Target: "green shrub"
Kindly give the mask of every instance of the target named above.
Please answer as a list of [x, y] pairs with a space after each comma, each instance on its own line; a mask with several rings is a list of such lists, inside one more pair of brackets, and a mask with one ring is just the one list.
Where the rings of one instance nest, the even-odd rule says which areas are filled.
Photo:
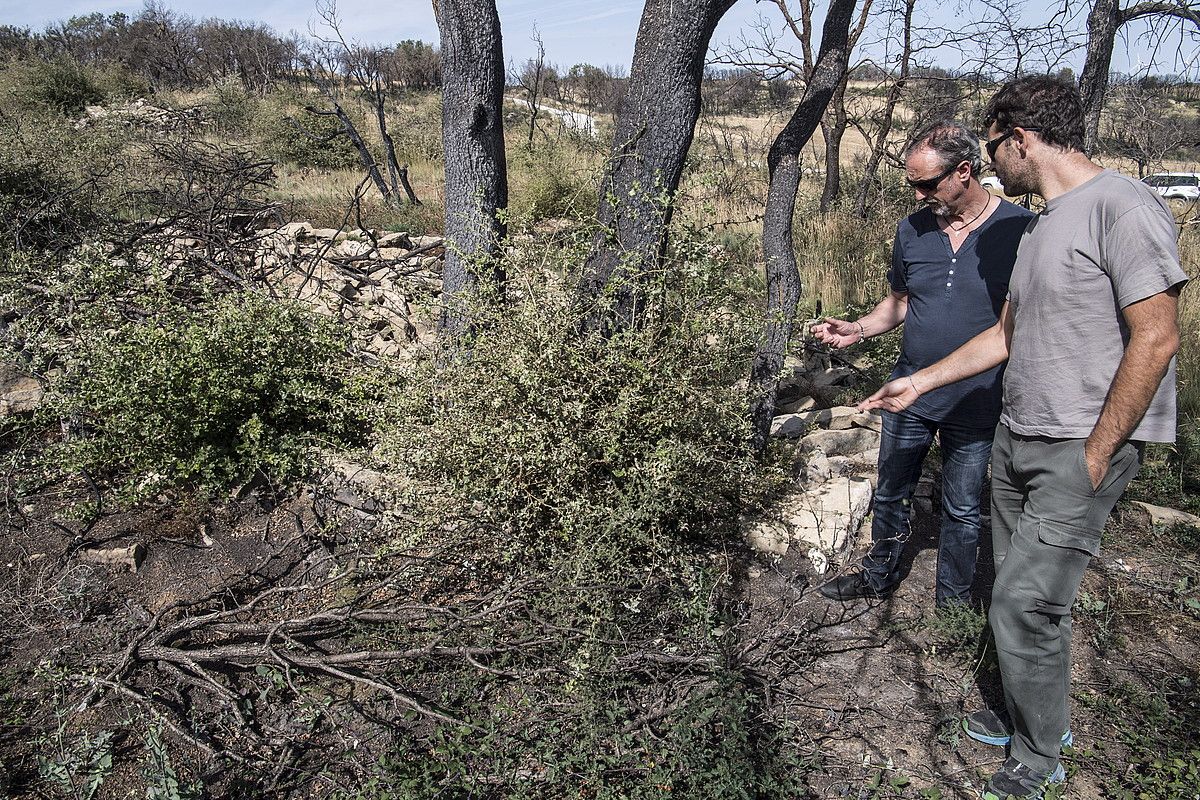
[[306, 113], [302, 107], [306, 104], [320, 105], [318, 97], [295, 98], [285, 95], [277, 95], [259, 105], [255, 127], [260, 144], [259, 150], [265, 155], [276, 160], [316, 169], [354, 169], [361, 165], [357, 151], [347, 136], [340, 134], [341, 126], [337, 119], [331, 116], [318, 116]]
[[1200, 421], [1181, 413], [1177, 433], [1176, 441], [1173, 445], [1151, 443], [1146, 446], [1141, 468], [1127, 489], [1126, 498], [1180, 509], [1195, 513], [1200, 512]]
[[635, 724], [651, 698], [637, 697], [630, 682], [606, 680], [557, 691], [537, 699], [549, 705], [531, 706], [496, 693], [497, 704], [478, 709], [470, 721], [479, 728], [443, 727], [430, 742], [401, 739], [364, 793], [352, 796], [372, 798], [511, 797], [547, 800], [648, 800], [667, 797], [683, 800], [749, 800], [760, 797], [801, 797], [805, 765], [792, 753], [790, 743], [756, 716], [755, 701], [739, 677], [723, 669], [705, 677], [651, 733]]
[[227, 78], [216, 83], [210, 96], [205, 103], [206, 117], [212, 120], [221, 131], [240, 134], [246, 132], [252, 125], [258, 110], [258, 99], [246, 90], [241, 81], [235, 78]]
[[106, 131], [73, 131], [63, 118], [50, 114], [32, 112], [19, 118], [0, 118], [0, 259], [17, 250], [37, 251], [66, 249], [72, 247], [94, 232], [111, 212], [108, 191], [117, 177], [110, 167], [120, 146]]
[[39, 107], [70, 115], [78, 115], [85, 106], [100, 104], [105, 100], [105, 93], [95, 75], [70, 57], [59, 56], [45, 61], [24, 60], [10, 63], [0, 75], [0, 81], [10, 102], [14, 102], [19, 107]]
[[401, 109], [401, 117], [389, 119], [389, 129], [400, 162], [437, 162], [443, 159], [443, 145], [441, 121], [442, 114], [440, 93], [430, 96], [409, 97], [415, 104]]
[[1196, 790], [1200, 767], [1200, 738], [1197, 723], [1200, 706], [1197, 702], [1194, 682], [1196, 673], [1185, 670], [1182, 674], [1173, 674], [1152, 687], [1119, 680], [1101, 694], [1091, 691], [1082, 692], [1077, 699], [1095, 710], [1101, 718], [1115, 733], [1115, 743], [1108, 739], [1096, 742], [1096, 750], [1081, 754], [1094, 770], [1105, 778], [1106, 796], [1123, 800], [1173, 800], [1190, 797]]
[[196, 311], [164, 300], [148, 317], [104, 330], [99, 308], [89, 337], [81, 339], [79, 359], [53, 387], [57, 399], [54, 410], [64, 418], [74, 420], [79, 431], [50, 453], [67, 469], [81, 469], [115, 483], [133, 500], [174, 486], [215, 492], [259, 474], [280, 482], [296, 477], [309, 467], [313, 446], [319, 441], [344, 444], [361, 438], [362, 430], [350, 414], [354, 393], [352, 370], [346, 358], [344, 337], [335, 323], [294, 307], [246, 293], [226, 296]]
[[597, 188], [588, 173], [572, 163], [569, 154], [556, 147], [548, 145], [530, 152], [521, 147], [509, 156], [510, 202], [509, 212], [514, 225], [524, 226], [549, 218], [574, 217], [586, 218], [594, 216], [597, 210]]
[[93, 81], [103, 94], [105, 101], [109, 103], [127, 101], [149, 96], [154, 93], [154, 89], [145, 77], [133, 71], [124, 65], [116, 62], [105, 62], [90, 68]]
[[[394, 464], [406, 466], [418, 482], [436, 486], [435, 494], [453, 498], [458, 508], [480, 508], [477, 522], [490, 540], [497, 531], [505, 558], [520, 559], [585, 544], [625, 565], [653, 551], [664, 552], [683, 536], [709, 537], [728, 528], [757, 473], [748, 446], [747, 399], [737, 380], [747, 375], [758, 323], [750, 306], [728, 295], [723, 276], [727, 265], [709, 256], [712, 243], [690, 240], [676, 246], [661, 272], [650, 277], [643, 326], [608, 338], [578, 336], [579, 319], [564, 290], [517, 277], [512, 285], [526, 287], [510, 306], [476, 305], [478, 332], [468, 352], [457, 354], [438, 370], [432, 360], [419, 365], [408, 388], [386, 412], [384, 450]], [[530, 260], [560, 258], [567, 264], [581, 262], [581, 253], [528, 253]]]

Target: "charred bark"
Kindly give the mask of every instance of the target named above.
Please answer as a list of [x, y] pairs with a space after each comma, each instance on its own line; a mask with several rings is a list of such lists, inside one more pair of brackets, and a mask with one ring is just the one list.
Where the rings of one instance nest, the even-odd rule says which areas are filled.
[[799, 155], [819, 124], [834, 93], [846, 74], [850, 50], [849, 29], [856, 0], [833, 0], [826, 16], [819, 55], [802, 99], [783, 131], [778, 135], [768, 155], [769, 185], [763, 232], [763, 246], [767, 284], [767, 313], [764, 334], [755, 357], [750, 379], [753, 444], [759, 454], [765, 453], [777, 392], [778, 382], [802, 289], [793, 247], [792, 223], [800, 178]]
[[848, 122], [848, 118], [845, 108], [844, 98], [847, 80], [845, 75], [835, 91], [831, 103], [831, 111], [821, 123], [821, 127], [825, 144], [825, 178], [819, 204], [819, 210], [823, 213], [828, 212], [841, 193], [840, 147]]
[[443, 138], [445, 173], [445, 235], [447, 242], [443, 280], [444, 307], [439, 330], [454, 337], [470, 333], [470, 319], [463, 296], [480, 288], [501, 295], [505, 279], [499, 248], [507, 227], [497, 214], [508, 202], [502, 111], [504, 76], [500, 23], [494, 0], [438, 0], [434, 6], [440, 33], [443, 80]]
[[[867, 198], [876, 181], [878, 171], [884, 157], [888, 139], [895, 115], [895, 111], [900, 101], [908, 79], [912, 54], [912, 23], [916, 0], [904, 0], [904, 15], [902, 39], [903, 42], [898, 74], [889, 91], [882, 115], [878, 132], [865, 168], [863, 178], [856, 197], [854, 209], [855, 216], [866, 218]], [[864, 130], [864, 137], [871, 141]]]
[[331, 111], [320, 110], [312, 106], [305, 106], [305, 111], [315, 116], [332, 116], [336, 118], [341, 126], [341, 132], [348, 137], [358, 153], [360, 160], [372, 183], [380, 193], [382, 198], [388, 202], [391, 198], [390, 189], [383, 176], [374, 157], [365, 141], [357, 129], [352, 119], [337, 100], [330, 94], [326, 94], [326, 98], [332, 107]]
[[608, 292], [612, 304], [598, 304], [588, 326], [609, 332], [636, 324], [643, 300], [638, 290], [642, 278], [658, 261], [665, 245], [674, 194], [677, 189], [700, 109], [700, 85], [709, 41], [718, 21], [735, 0], [647, 0], [640, 24], [627, 95], [617, 120], [611, 160], [600, 190], [599, 218], [602, 228], [585, 263], [579, 293], [581, 304], [593, 303]]
[[[1095, 0], [1087, 21], [1088, 35], [1085, 60], [1080, 76], [1079, 87], [1083, 103], [1085, 126], [1085, 152], [1092, 153], [1096, 147], [1101, 114], [1108, 90], [1112, 55], [1116, 36], [1122, 26], [1136, 19], [1154, 17], [1171, 19], [1200, 28], [1200, 4], [1190, 0], [1150, 0], [1122, 8], [1119, 0]], [[1157, 31], [1154, 36], [1161, 36], [1163, 31]]]

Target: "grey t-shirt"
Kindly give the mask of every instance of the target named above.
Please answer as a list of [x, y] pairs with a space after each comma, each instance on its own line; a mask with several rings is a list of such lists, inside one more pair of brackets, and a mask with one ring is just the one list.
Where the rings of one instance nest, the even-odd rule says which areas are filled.
[[[1023, 236], [1008, 289], [1014, 327], [1004, 385], [1002, 422], [1017, 434], [1058, 438], [1086, 438], [1094, 428], [1130, 335], [1121, 309], [1187, 281], [1176, 250], [1177, 230], [1172, 215], [1158, 195], [1134, 179], [1106, 170], [1082, 185], [1047, 202], [1045, 209], [1030, 223]], [[1138, 441], [1173, 442], [1176, 422], [1174, 358], [1143, 419], [1129, 438]]]

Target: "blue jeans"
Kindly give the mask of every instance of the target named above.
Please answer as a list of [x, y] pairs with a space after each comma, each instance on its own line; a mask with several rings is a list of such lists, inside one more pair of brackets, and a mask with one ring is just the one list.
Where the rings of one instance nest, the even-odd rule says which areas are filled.
[[953, 422], [936, 423], [906, 412], [894, 414], [884, 412], [872, 530], [872, 548], [862, 562], [867, 579], [877, 591], [890, 590], [900, 580], [899, 566], [904, 546], [910, 535], [911, 501], [921, 474], [922, 464], [936, 433], [939, 437], [942, 459], [942, 513], [936, 583], [936, 602], [939, 607], [956, 602], [968, 603], [975, 572], [980, 524], [980, 498], [990, 458], [994, 427], [979, 428], [962, 426]]

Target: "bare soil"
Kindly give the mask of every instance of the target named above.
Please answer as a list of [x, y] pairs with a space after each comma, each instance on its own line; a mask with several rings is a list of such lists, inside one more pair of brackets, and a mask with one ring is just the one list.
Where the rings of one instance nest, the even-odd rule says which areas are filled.
[[[781, 562], [751, 568], [758, 606], [765, 615], [782, 603], [792, 604], [791, 623], [806, 630], [814, 654], [810, 671], [777, 690], [790, 703], [789, 714], [807, 738], [797, 745], [821, 765], [811, 782], [813, 796], [823, 798], [977, 798], [986, 778], [1004, 762], [1005, 750], [968, 739], [959, 727], [964, 713], [987, 707], [1004, 707], [992, 642], [971, 632], [969, 614], [938, 619], [933, 596], [939, 511], [917, 511], [905, 559], [910, 574], [888, 600], [839, 604], [824, 599], [814, 588], [830, 576], [815, 576], [803, 555], [790, 553]], [[1185, 576], [1198, 574], [1195, 553], [1179, 553], [1177, 543], [1150, 528], [1148, 516], [1132, 505], [1121, 504], [1108, 523], [1103, 554], [1089, 566], [1074, 615], [1072, 713], [1075, 748], [1067, 753], [1068, 781], [1061, 798], [1111, 798], [1122, 774], [1139, 770], [1145, 755], [1139, 735], [1172, 737], [1167, 731], [1139, 731], [1139, 726], [1162, 727], [1162, 718], [1126, 700], [1137, 696], [1160, 714], [1180, 715], [1175, 746], [1196, 748], [1200, 743], [1200, 707], [1194, 689], [1200, 679], [1200, 614], [1184, 610], [1172, 590]], [[981, 607], [986, 605], [992, 578], [989, 534], [986, 530], [974, 592]], [[854, 569], [870, 543], [869, 520], [863, 527], [845, 569]], [[1097, 701], [1112, 699], [1126, 714]], [[1151, 797], [1176, 797], [1171, 790]]]
[[[346, 541], [363, 515], [305, 491], [277, 498], [253, 491], [210, 512], [169, 503], [136, 512], [105, 514], [89, 527], [69, 520], [66, 510], [87, 497], [87, 487], [50, 487], [7, 508], [0, 544], [0, 602], [5, 614], [0, 649], [0, 797], [59, 797], [38, 777], [37, 756], [54, 750], [56, 724], [65, 719], [72, 731], [113, 727], [129, 712], [129, 704], [99, 703], [82, 710], [69, 705], [65, 673], [103, 675], [162, 611], [223, 596], [236, 603], [276, 584], [282, 585]], [[905, 562], [911, 571], [895, 595], [883, 602], [829, 603], [814, 590], [822, 579], [800, 551], [775, 561], [749, 556], [731, 567], [750, 612], [739, 634], [751, 647], [765, 626], [791, 628], [795, 648], [777, 674], [762, 676], [768, 702], [795, 727], [794, 748], [811, 766], [808, 782], [811, 798], [971, 798], [1004, 758], [1003, 750], [978, 744], [959, 732], [961, 714], [999, 701], [998, 677], [991, 648], [967, 614], [950, 620], [936, 618], [932, 592], [938, 521], [936, 508], [917, 512]], [[1069, 753], [1066, 798], [1109, 798], [1128, 770], [1139, 770], [1147, 754], [1139, 742], [1171, 716], [1182, 718], [1171, 742], [1200, 749], [1200, 709], [1194, 689], [1200, 679], [1200, 614], [1182, 604], [1176, 587], [1200, 574], [1195, 554], [1149, 526], [1145, 514], [1128, 505], [1119, 507], [1107, 529], [1104, 554], [1089, 568], [1075, 616], [1072, 722], [1077, 748]], [[98, 798], [144, 792], [136, 741], [117, 748], [114, 768]], [[137, 572], [87, 564], [79, 558], [82, 548], [128, 546], [136, 541], [146, 545], [146, 558]], [[870, 543], [867, 524], [848, 558], [851, 569]], [[976, 590], [983, 605], [991, 575], [981, 568]], [[980, 563], [991, 561], [985, 546]]]

